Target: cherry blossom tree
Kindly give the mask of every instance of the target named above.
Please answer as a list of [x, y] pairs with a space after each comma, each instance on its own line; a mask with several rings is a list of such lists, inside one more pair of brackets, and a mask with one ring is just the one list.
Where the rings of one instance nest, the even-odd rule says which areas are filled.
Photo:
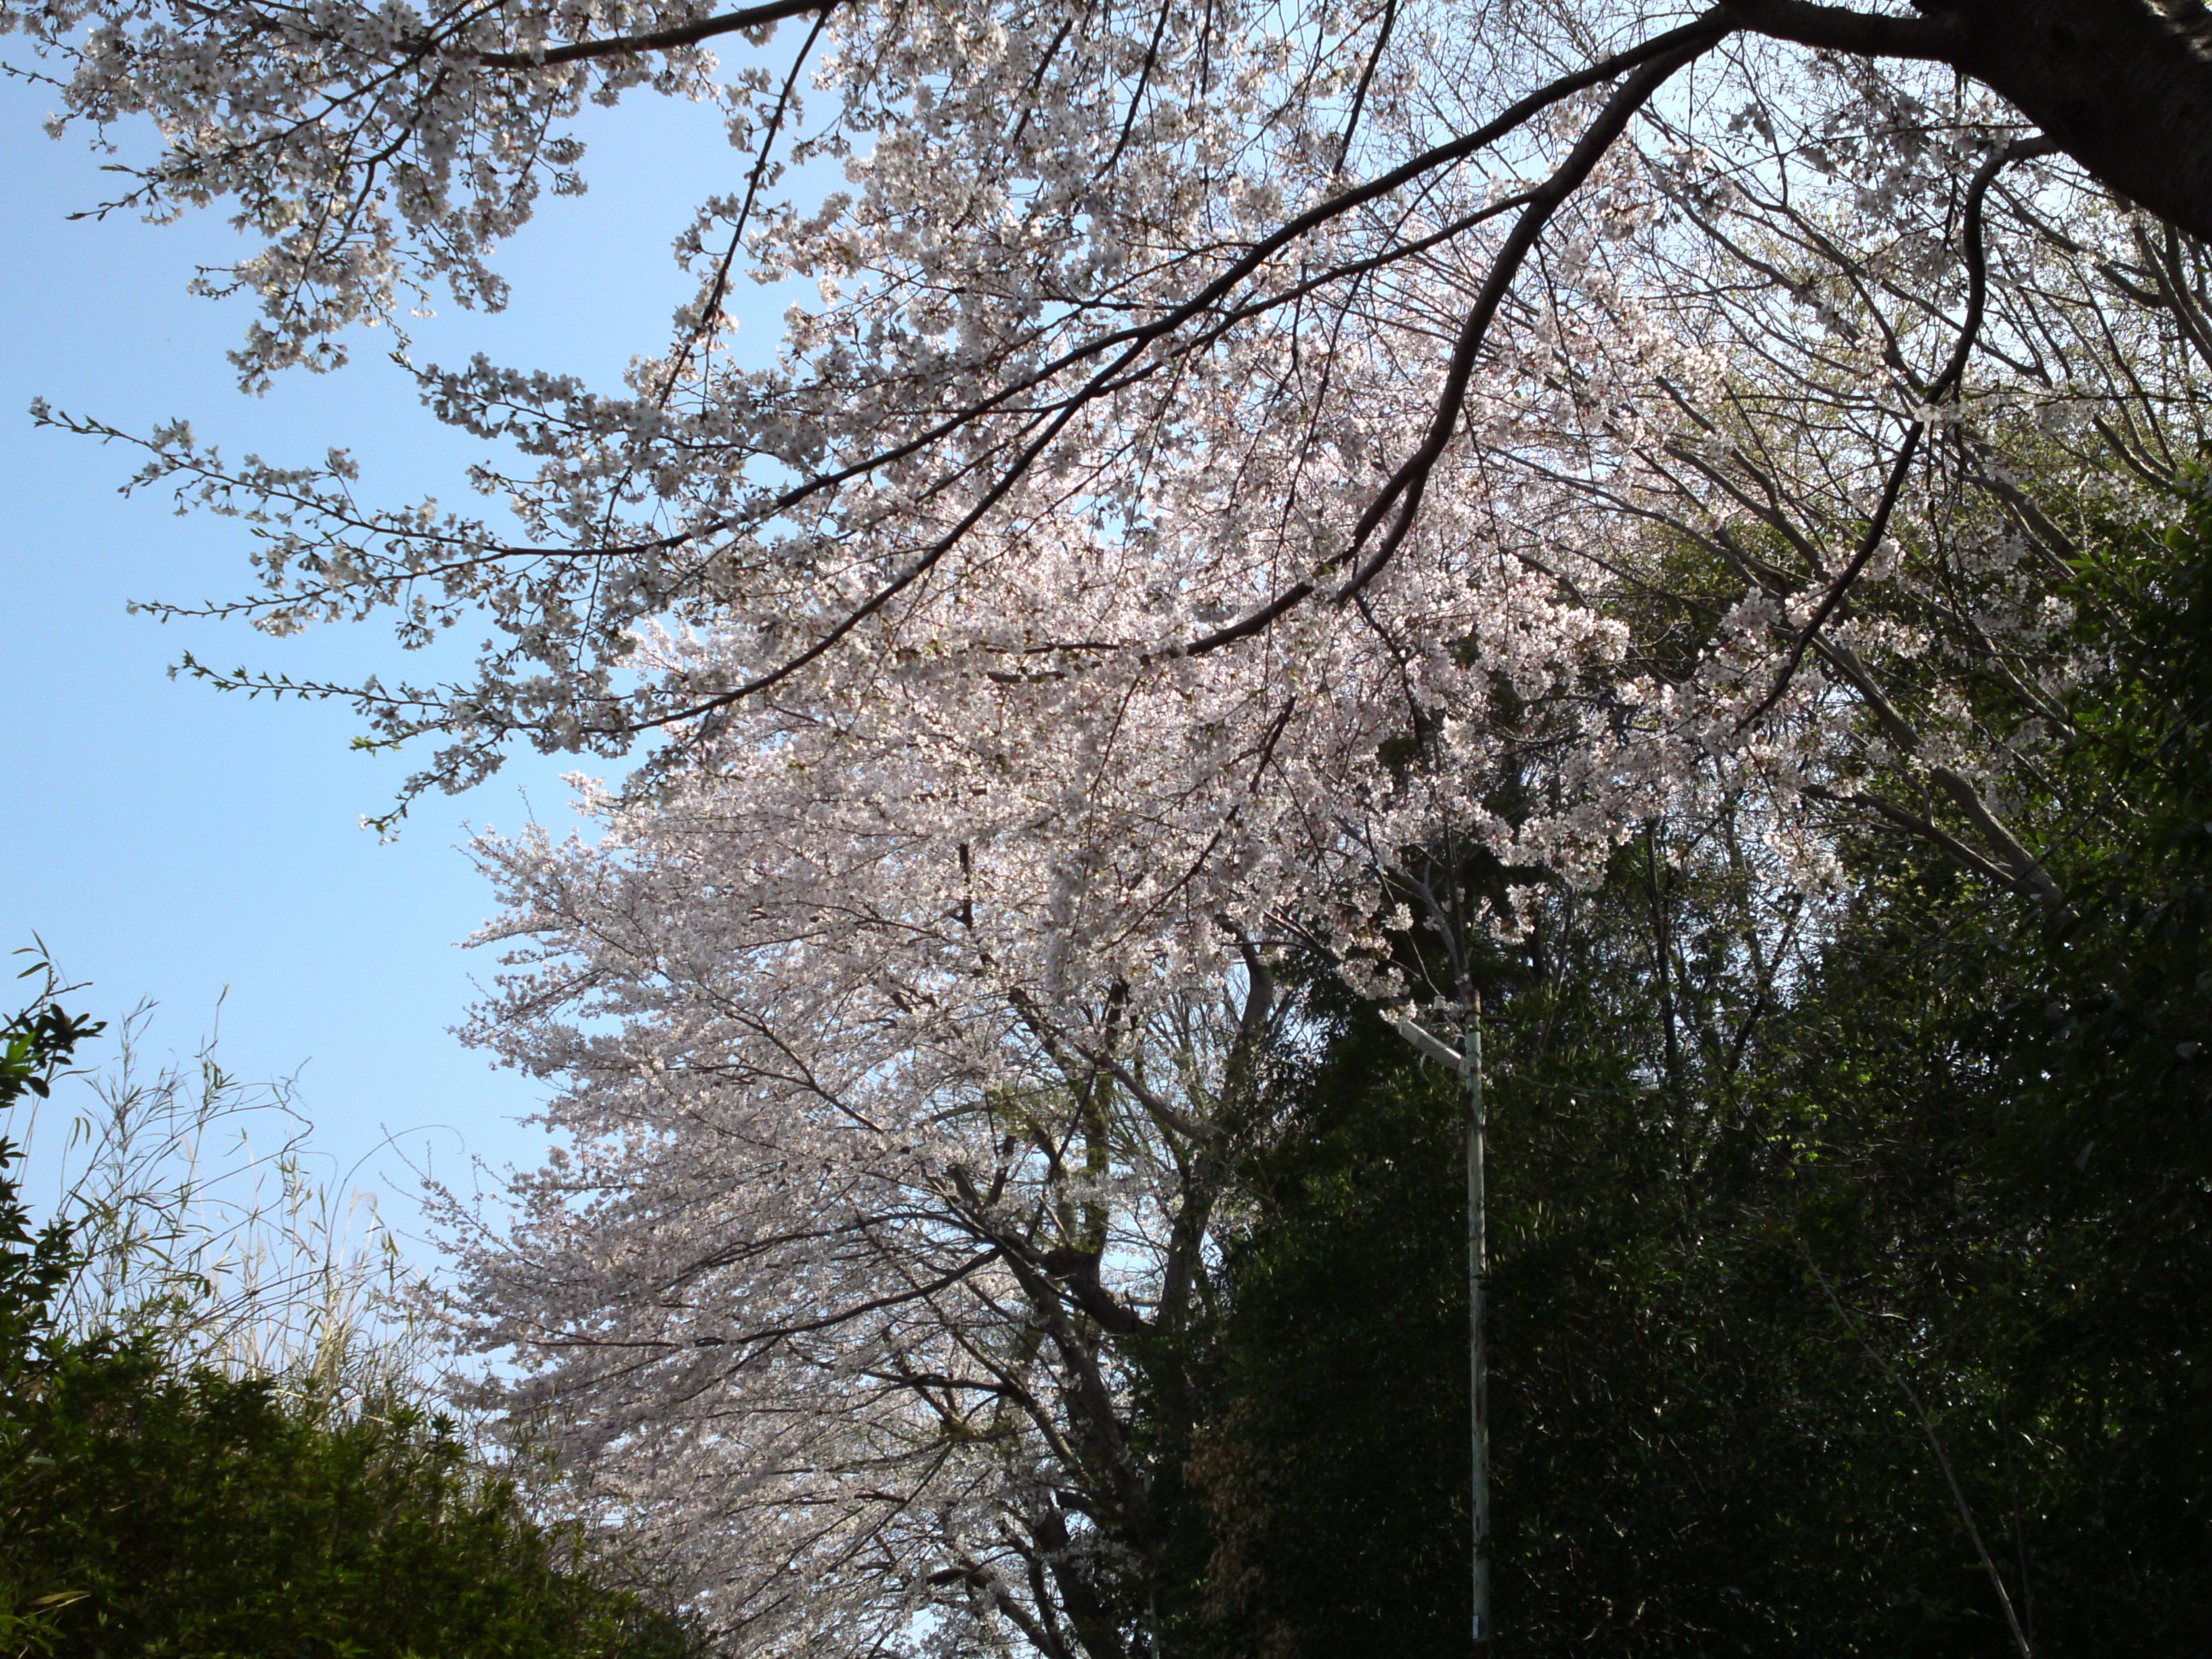
[[[481, 480], [519, 515], [527, 543], [488, 520], [359, 506], [348, 464], [234, 468], [179, 428], [154, 435], [151, 470], [265, 531], [263, 592], [235, 607], [264, 628], [392, 609], [404, 642], [480, 607], [501, 624], [475, 684], [349, 690], [394, 738], [441, 731], [451, 739], [424, 781], [464, 784], [495, 763], [499, 744], [621, 754], [759, 695], [857, 635], [893, 630], [918, 586], [981, 581], [1033, 525], [1142, 541], [1158, 561], [1097, 640], [1036, 636], [1039, 655], [1217, 653], [1264, 633], [1288, 611], [1325, 605], [1347, 616], [1399, 557], [1460, 441], [1559, 453], [1586, 471], [1647, 434], [1601, 430], [1591, 411], [1644, 418], [1711, 403], [1727, 370], [1652, 362], [1654, 322], [1629, 310], [1726, 304], [1746, 277], [1802, 313], [1736, 319], [1816, 337], [1835, 317], [1773, 249], [1733, 245], [1700, 193], [1741, 191], [1748, 168], [1801, 234], [1838, 203], [1874, 195], [1869, 234], [1891, 267], [1917, 266], [1911, 323], [1875, 366], [1893, 404], [1960, 390], [1937, 368], [1980, 266], [1959, 234], [2007, 161], [2057, 151], [2185, 229], [2212, 228], [2189, 161], [2207, 77], [2191, 8], [2094, 0], [1929, 5], [1920, 17], [1745, 0], [1704, 14], [1552, 2], [1487, 9], [1473, 20], [1380, 11], [872, 9], [784, 2], [725, 15], [516, 7], [360, 10], [42, 4], [4, 15], [67, 70], [61, 119], [100, 126], [151, 114], [166, 137], [122, 203], [155, 214], [222, 200], [266, 247], [202, 281], [263, 298], [264, 316], [237, 356], [249, 383], [289, 365], [330, 366], [350, 324], [397, 321], [402, 301], [442, 286], [466, 305], [504, 293], [487, 260], [548, 186], [580, 189], [580, 148], [556, 129], [586, 97], [611, 101], [636, 88], [720, 99], [749, 158], [739, 188], [709, 198], [685, 245], [701, 292], [659, 359], [640, 362], [626, 396], [499, 368], [422, 371], [436, 412], [464, 430], [507, 441], [544, 464]], [[820, 310], [795, 319], [784, 362], [735, 368], [720, 339], [729, 284], [747, 276], [809, 276], [824, 285]], [[672, 620], [757, 637], [693, 672], [636, 672], [641, 623]], [[704, 41], [805, 26], [787, 70], [758, 63], [720, 86]], [[786, 159], [843, 158], [854, 190], [795, 205], [775, 194]], [[1785, 246], [1862, 289], [1871, 242], [1782, 232]], [[1926, 422], [1852, 431], [1851, 464], [1890, 471], [1873, 451], [1915, 451]], [[835, 99], [828, 118], [803, 130], [798, 92], [809, 75]], [[1551, 386], [1543, 359], [1577, 356], [1576, 373], [1613, 373], [1574, 387]]]
[[[487, 445], [482, 513], [365, 505], [352, 462], [230, 461], [181, 424], [143, 436], [142, 483], [244, 520], [258, 538], [258, 590], [223, 610], [270, 632], [390, 615], [405, 646], [488, 617], [494, 636], [469, 682], [293, 687], [241, 672], [217, 682], [349, 697], [386, 740], [434, 745], [417, 787], [466, 787], [514, 742], [641, 765], [619, 791], [591, 793], [598, 842], [487, 841], [516, 968], [476, 1028], [495, 1052], [553, 1080], [563, 1154], [520, 1187], [514, 1227], [460, 1233], [471, 1340], [520, 1361], [484, 1387], [586, 1474], [594, 1511], [662, 1537], [742, 1651], [1148, 1653], [1150, 1459], [1129, 1402], [1176, 1387], [1164, 1339], [1206, 1297], [1212, 1236], [1237, 1150], [1267, 1130], [1267, 1058], [1298, 1039], [1290, 959], [1323, 963], [1380, 997], [1466, 995], [1403, 979], [1392, 936], [1513, 924], [1510, 891], [1481, 911], [1452, 878], [1471, 847], [1524, 878], [1581, 879], [1657, 815], [1757, 822], [1773, 882], [1818, 885], [1829, 815], [1869, 814], [2056, 915], [2069, 902], [2008, 812], [2008, 790], [2068, 729], [2069, 631], [2051, 587], [2100, 514], [2154, 514], [2202, 451], [2212, 143], [2199, 11], [2179, 0], [1932, 0], [1912, 14], [1753, 0], [1681, 12], [1572, 0], [1290, 6], [784, 0], [721, 15], [678, 5], [48, 3], [0, 12], [57, 70], [66, 127], [152, 117], [162, 140], [123, 203], [156, 216], [224, 203], [261, 246], [205, 286], [260, 296], [240, 376], [338, 365], [354, 333], [435, 294], [497, 306], [496, 243], [584, 173], [563, 124], [583, 103], [654, 93], [720, 101], [739, 158], [680, 245], [698, 291], [618, 391], [483, 361], [416, 371], [437, 417]], [[774, 364], [742, 363], [726, 337], [733, 283], [813, 280]], [[787, 167], [841, 163], [848, 189], [794, 196]], [[708, 42], [743, 42], [729, 80]]]

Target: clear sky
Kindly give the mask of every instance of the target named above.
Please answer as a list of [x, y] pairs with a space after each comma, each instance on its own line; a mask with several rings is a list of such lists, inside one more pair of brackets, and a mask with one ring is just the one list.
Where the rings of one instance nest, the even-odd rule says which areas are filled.
[[[237, 244], [216, 216], [153, 228], [127, 216], [69, 221], [113, 185], [80, 139], [48, 140], [40, 122], [56, 100], [49, 89], [0, 81], [0, 274], [8, 325], [0, 335], [0, 946], [42, 937], [68, 974], [93, 983], [76, 1001], [111, 1018], [143, 998], [160, 1002], [155, 1044], [188, 1051], [221, 1014], [222, 1051], [232, 1071], [253, 1078], [296, 1073], [319, 1144], [342, 1167], [367, 1158], [360, 1180], [412, 1190], [406, 1166], [379, 1141], [392, 1132], [412, 1158], [535, 1161], [536, 1133], [515, 1124], [536, 1098], [529, 1081], [495, 1071], [448, 1035], [493, 959], [456, 947], [489, 914], [490, 896], [461, 849], [471, 826], [568, 822], [562, 765], [526, 756], [471, 796], [426, 799], [392, 846], [356, 826], [361, 814], [385, 808], [406, 763], [348, 749], [361, 722], [339, 706], [249, 702], [166, 677], [179, 652], [313, 676], [398, 666], [390, 635], [363, 627], [274, 642], [239, 624], [162, 625], [125, 610], [131, 599], [222, 599], [246, 592], [246, 536], [235, 523], [174, 516], [164, 499], [118, 497], [130, 455], [29, 423], [33, 397], [133, 431], [180, 415], [228, 452], [309, 460], [333, 444], [355, 450], [372, 498], [466, 497], [462, 471], [478, 446], [430, 419], [374, 333], [356, 338], [354, 367], [333, 377], [290, 376], [264, 398], [240, 395], [223, 357], [248, 313], [185, 294], [192, 270]], [[502, 264], [516, 290], [511, 311], [493, 319], [455, 310], [418, 325], [417, 359], [456, 362], [468, 354], [613, 380], [633, 353], [654, 349], [686, 285], [668, 250], [697, 199], [742, 176], [714, 111], [637, 94], [634, 104], [585, 119], [590, 194], [549, 202]], [[772, 351], [787, 295], [741, 292], [743, 343]]]

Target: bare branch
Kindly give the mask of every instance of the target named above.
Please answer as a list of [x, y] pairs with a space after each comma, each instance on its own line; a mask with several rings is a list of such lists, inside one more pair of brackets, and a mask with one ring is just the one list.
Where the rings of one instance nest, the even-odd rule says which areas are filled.
[[574, 42], [535, 52], [489, 52], [477, 55], [474, 61], [486, 68], [527, 70], [574, 62], [679, 48], [728, 33], [761, 28], [787, 18], [830, 12], [840, 0], [766, 0], [764, 3], [669, 28], [631, 35]]

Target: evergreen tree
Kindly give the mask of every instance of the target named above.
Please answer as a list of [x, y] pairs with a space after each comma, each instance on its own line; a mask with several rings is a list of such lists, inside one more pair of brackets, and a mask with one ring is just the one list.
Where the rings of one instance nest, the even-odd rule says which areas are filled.
[[[1494, 1456], [1501, 1638], [1508, 1651], [1684, 1655], [2177, 1654], [2212, 1647], [2212, 1346], [2203, 1287], [2212, 1281], [2212, 507], [2191, 499], [2171, 532], [2113, 527], [2071, 573], [2079, 629], [2096, 631], [2105, 669], [2072, 690], [2035, 799], [2019, 803], [2067, 903], [2016, 905], [1916, 839], [1858, 834], [1845, 845], [1845, 895], [1790, 972], [1746, 965], [1778, 940], [1773, 910], [1756, 924], [1728, 859], [1669, 863], [1662, 830], [1625, 850], [1600, 889], [1541, 898], [1526, 938], [1482, 967], [1491, 1058]], [[1192, 1440], [1186, 1651], [1257, 1656], [1462, 1654], [1467, 1637], [1467, 1373], [1458, 1080], [1421, 1066], [1379, 1019], [1347, 1004], [1286, 1098], [1284, 1133], [1248, 1172], [1248, 1224], [1230, 1249], [1224, 1310], [1190, 1354], [1205, 1400]]]

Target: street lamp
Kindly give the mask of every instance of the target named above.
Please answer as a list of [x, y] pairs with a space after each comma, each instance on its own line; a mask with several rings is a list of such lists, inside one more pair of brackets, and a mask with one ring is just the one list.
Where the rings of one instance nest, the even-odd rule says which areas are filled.
[[1472, 1540], [1473, 1643], [1475, 1659], [1486, 1659], [1492, 1634], [1489, 1559], [1491, 1529], [1485, 1293], [1487, 1273], [1485, 1142], [1486, 1124], [1479, 994], [1468, 996], [1462, 1023], [1462, 1048], [1457, 1051], [1408, 1018], [1394, 1018], [1393, 1027], [1417, 1052], [1457, 1072], [1467, 1083], [1468, 1105], [1465, 1129], [1468, 1263], [1469, 1293], [1472, 1468], [1471, 1496]]

